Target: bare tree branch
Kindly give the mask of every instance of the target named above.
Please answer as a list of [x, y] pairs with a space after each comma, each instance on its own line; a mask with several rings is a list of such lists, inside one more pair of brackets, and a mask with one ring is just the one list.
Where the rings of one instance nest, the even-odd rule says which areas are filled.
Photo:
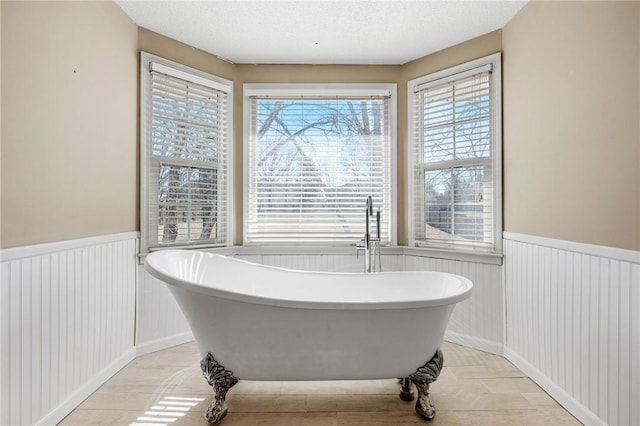
[[261, 138], [271, 126], [272, 123], [278, 116], [284, 105], [281, 101], [277, 101], [274, 106], [274, 108], [269, 115], [258, 132], [258, 138]]
[[303, 134], [307, 131], [312, 128], [334, 123], [336, 121], [332, 118], [333, 119], [322, 120], [311, 123], [303, 127], [294, 133], [290, 133], [283, 122], [278, 119], [277, 121], [283, 125], [283, 128], [287, 129], [285, 138], [278, 141], [274, 146], [270, 147], [269, 151], [264, 154], [258, 163], [258, 169], [264, 165], [266, 159], [273, 153], [280, 149], [284, 145], [288, 142], [295, 140], [299, 136]]
[[356, 125], [358, 134], [369, 134], [367, 133], [366, 133], [365, 129], [360, 122], [358, 115], [353, 106], [352, 102], [347, 102], [347, 104], [351, 113], [353, 123]]

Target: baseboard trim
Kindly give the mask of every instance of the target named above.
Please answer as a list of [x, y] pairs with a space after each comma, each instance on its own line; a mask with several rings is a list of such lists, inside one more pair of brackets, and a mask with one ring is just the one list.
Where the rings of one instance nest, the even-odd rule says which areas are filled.
[[88, 397], [93, 393], [109, 379], [136, 357], [136, 349], [132, 346], [131, 348], [86, 382], [68, 397], [60, 404], [36, 422], [35, 425], [54, 425], [58, 423], [75, 409]]
[[504, 355], [504, 349], [502, 344], [484, 339], [450, 331], [446, 331], [443, 339], [452, 343], [459, 344], [467, 347], [502, 356]]
[[565, 391], [535, 367], [510, 348], [506, 347], [504, 349], [505, 357], [530, 378], [535, 382], [568, 411], [581, 422], [588, 426], [605, 425], [606, 423], [595, 414]]
[[186, 343], [194, 340], [193, 332], [189, 331], [189, 332], [182, 333], [175, 335], [166, 337], [136, 345], [136, 357], [168, 348]]

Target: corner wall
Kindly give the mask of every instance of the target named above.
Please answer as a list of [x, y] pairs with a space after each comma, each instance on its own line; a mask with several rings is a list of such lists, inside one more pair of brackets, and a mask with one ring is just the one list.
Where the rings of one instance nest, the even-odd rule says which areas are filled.
[[134, 338], [136, 302], [137, 208], [137, 27], [114, 2], [45, 2], [1, 1], [1, 22], [2, 148], [1, 169], [0, 356], [0, 425], [55, 424], [135, 356]]
[[503, 28], [504, 234], [506, 321], [505, 356], [585, 424], [640, 424], [640, 337], [640, 216], [640, 2], [545, 2], [531, 1]]

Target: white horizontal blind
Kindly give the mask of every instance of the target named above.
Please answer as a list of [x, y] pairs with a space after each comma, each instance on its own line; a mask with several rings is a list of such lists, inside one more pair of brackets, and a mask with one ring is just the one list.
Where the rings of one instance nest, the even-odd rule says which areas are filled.
[[[368, 195], [372, 195], [374, 210], [381, 210], [381, 239], [383, 243], [391, 242], [391, 168], [392, 136], [390, 112], [391, 96], [383, 96], [283, 97], [250, 96], [247, 178], [247, 205], [245, 223], [245, 244], [286, 243], [354, 243], [363, 237], [365, 230], [365, 203]], [[375, 227], [371, 224], [371, 233], [375, 236]], [[370, 220], [375, 224], [375, 215]]]
[[231, 89], [213, 81], [207, 85], [207, 80], [195, 74], [190, 80], [188, 72], [176, 70], [172, 73], [170, 67], [151, 63], [148, 82], [148, 121], [146, 154], [146, 215], [146, 248], [194, 244], [223, 245], [228, 242], [229, 159], [230, 133], [229, 110]]
[[493, 250], [496, 245], [495, 231], [497, 206], [495, 172], [496, 161], [495, 142], [495, 111], [490, 68], [485, 66], [474, 71], [466, 71], [457, 78], [445, 78], [414, 87], [412, 126], [414, 207], [413, 240], [418, 245]]

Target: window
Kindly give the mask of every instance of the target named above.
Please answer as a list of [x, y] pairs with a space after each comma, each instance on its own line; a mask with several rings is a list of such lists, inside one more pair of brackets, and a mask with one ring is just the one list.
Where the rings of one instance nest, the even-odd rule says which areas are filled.
[[374, 210], [381, 209], [381, 242], [387, 244], [394, 243], [394, 182], [392, 169], [395, 147], [395, 85], [267, 85], [251, 84], [244, 86], [245, 130], [245, 187], [244, 244], [319, 244], [346, 245], [361, 240], [365, 231], [365, 203], [369, 195], [373, 197]]
[[409, 81], [410, 175], [408, 179], [410, 183], [411, 245], [444, 249], [500, 253], [501, 219], [501, 124], [500, 53], [441, 72]]
[[142, 253], [159, 247], [205, 245], [226, 245], [230, 243], [230, 223], [228, 209], [231, 204], [230, 175], [231, 111], [233, 87], [231, 82], [172, 62], [143, 52], [141, 58], [141, 213]]

